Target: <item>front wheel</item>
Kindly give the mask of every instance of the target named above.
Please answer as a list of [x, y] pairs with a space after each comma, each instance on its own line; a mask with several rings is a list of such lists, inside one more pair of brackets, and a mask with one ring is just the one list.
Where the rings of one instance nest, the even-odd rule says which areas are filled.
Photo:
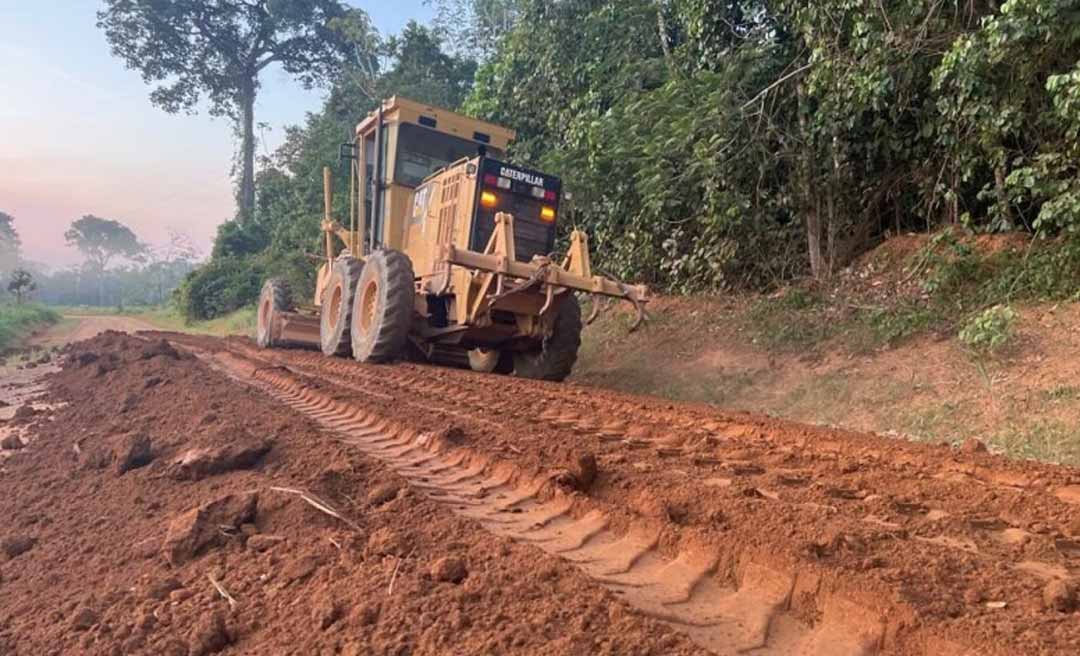
[[414, 314], [415, 279], [411, 261], [406, 254], [393, 250], [382, 250], [372, 253], [366, 260], [355, 292], [351, 336], [353, 356], [358, 361], [368, 363], [384, 363], [399, 358], [404, 350]]
[[283, 313], [292, 312], [294, 307], [290, 288], [284, 280], [274, 278], [266, 281], [260, 294], [257, 315], [256, 342], [260, 348], [271, 348], [280, 344], [280, 320]]
[[351, 354], [351, 326], [354, 309], [353, 299], [362, 268], [362, 262], [350, 256], [341, 256], [334, 261], [330, 279], [323, 296], [320, 308], [320, 340], [323, 353], [328, 356], [341, 356]]
[[576, 297], [571, 294], [561, 305], [552, 334], [544, 340], [540, 349], [528, 352], [514, 354], [514, 373], [518, 377], [559, 382], [565, 380], [570, 374], [576, 361], [581, 342], [582, 323], [580, 306]]

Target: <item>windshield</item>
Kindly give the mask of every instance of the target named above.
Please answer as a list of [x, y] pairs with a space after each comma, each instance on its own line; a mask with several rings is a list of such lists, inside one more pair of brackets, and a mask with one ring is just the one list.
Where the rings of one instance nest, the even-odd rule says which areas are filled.
[[[426, 178], [433, 173], [462, 158], [476, 156], [482, 144], [411, 124], [400, 124], [398, 139], [398, 150], [394, 183], [416, 188]], [[489, 153], [496, 154], [497, 150], [489, 148]]]

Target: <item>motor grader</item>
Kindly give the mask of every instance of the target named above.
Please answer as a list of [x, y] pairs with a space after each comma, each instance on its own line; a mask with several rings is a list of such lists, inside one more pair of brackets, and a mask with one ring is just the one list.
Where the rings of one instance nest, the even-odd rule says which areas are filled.
[[433, 363], [560, 382], [570, 374], [581, 342], [582, 318], [577, 292], [624, 300], [636, 307], [639, 323], [644, 317], [647, 289], [593, 274], [586, 234], [572, 229], [566, 255], [556, 256], [557, 226], [563, 195], [559, 178], [503, 161], [515, 132], [446, 110], [394, 96], [356, 126], [355, 140], [341, 147], [341, 158], [350, 164], [348, 226], [333, 217], [332, 171], [324, 169], [324, 248], [312, 305], [294, 306], [288, 287], [280, 278], [266, 281], [258, 305], [257, 340], [260, 347], [317, 347], [330, 356], [350, 356], [361, 362], [382, 363], [412, 355]]

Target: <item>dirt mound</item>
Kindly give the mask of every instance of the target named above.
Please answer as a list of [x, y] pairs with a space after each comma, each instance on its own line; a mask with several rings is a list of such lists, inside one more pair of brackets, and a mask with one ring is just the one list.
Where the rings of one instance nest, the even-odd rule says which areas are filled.
[[931, 274], [937, 263], [950, 261], [956, 258], [956, 249], [965, 249], [973, 254], [985, 257], [1004, 252], [1021, 253], [1031, 244], [1031, 236], [1023, 233], [969, 235], [960, 231], [948, 230], [933, 234], [908, 234], [893, 236], [862, 255], [837, 275], [828, 292], [833, 299], [844, 299], [853, 304], [875, 303], [888, 305], [901, 301], [922, 301], [929, 297], [924, 284], [927, 275]]
[[[174, 354], [154, 341], [118, 334], [106, 334], [67, 349], [62, 369], [51, 378], [48, 403], [67, 404], [33, 419], [29, 446], [4, 460], [0, 479], [0, 653], [13, 656], [48, 654], [269, 654], [302, 652], [311, 654], [620, 653], [694, 654], [703, 652], [668, 626], [634, 613], [570, 564], [486, 531], [419, 493], [381, 463], [334, 439], [307, 418], [209, 368], [181, 350]], [[197, 476], [177, 476], [177, 464], [194, 451], [216, 454], [231, 464]], [[237, 444], [267, 445], [258, 457], [238, 457]]]

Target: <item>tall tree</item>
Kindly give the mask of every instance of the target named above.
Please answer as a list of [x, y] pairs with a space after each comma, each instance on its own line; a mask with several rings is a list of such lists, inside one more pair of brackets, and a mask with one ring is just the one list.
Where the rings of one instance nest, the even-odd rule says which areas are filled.
[[22, 304], [36, 288], [36, 284], [33, 279], [32, 274], [26, 269], [19, 268], [13, 271], [9, 282], [7, 286], [8, 291], [14, 295], [18, 304]]
[[150, 95], [152, 103], [171, 113], [193, 110], [203, 95], [209, 102], [211, 115], [231, 118], [241, 136], [240, 156], [241, 168], [238, 197], [240, 219], [249, 221], [255, 209], [255, 134], [254, 107], [260, 84], [260, 72], [276, 63], [308, 89], [334, 78], [344, 62], [355, 54], [344, 36], [353, 22], [368, 23], [363, 11], [346, 7], [336, 0], [107, 0], [98, 14], [98, 26], [103, 29], [113, 52], [130, 68], [139, 71], [146, 83], [157, 85]]
[[147, 247], [140, 242], [132, 230], [118, 221], [100, 218], [92, 215], [86, 215], [72, 223], [64, 235], [66, 242], [80, 251], [86, 259], [87, 268], [95, 274], [98, 281], [98, 304], [102, 303], [104, 275], [110, 262], [117, 258], [122, 258], [137, 262], [143, 261]]
[[17, 267], [20, 259], [21, 249], [21, 241], [17, 231], [14, 226], [14, 217], [4, 212], [0, 212], [0, 274], [11, 271]]

